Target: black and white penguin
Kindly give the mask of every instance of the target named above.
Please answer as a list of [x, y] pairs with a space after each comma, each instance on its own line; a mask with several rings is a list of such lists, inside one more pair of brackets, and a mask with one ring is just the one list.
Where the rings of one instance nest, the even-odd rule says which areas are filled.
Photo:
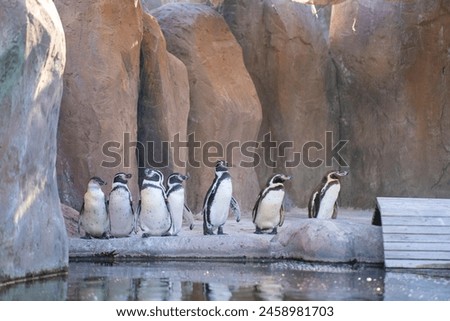
[[204, 235], [213, 235], [215, 230], [218, 229], [218, 235], [223, 234], [223, 228], [228, 216], [230, 208], [234, 214], [238, 223], [240, 220], [240, 209], [238, 203], [232, 195], [232, 183], [231, 176], [228, 171], [228, 163], [223, 160], [216, 161], [215, 172], [215, 177], [208, 191], [204, 200], [202, 212], [203, 214], [203, 229]]
[[309, 218], [330, 219], [335, 219], [337, 216], [337, 200], [341, 189], [340, 182], [340, 178], [348, 175], [348, 171], [329, 171], [322, 179], [320, 184], [313, 191], [308, 204], [308, 214]]
[[273, 175], [268, 182], [266, 187], [260, 192], [252, 212], [253, 223], [255, 224], [256, 228], [255, 233], [260, 234], [266, 230], [272, 230], [269, 234], [277, 234], [277, 228], [283, 226], [285, 214], [283, 202], [285, 194], [284, 186], [284, 182], [292, 179], [292, 177], [280, 174]]
[[185, 203], [185, 191], [182, 183], [188, 179], [189, 179], [189, 175], [182, 175], [178, 173], [173, 173], [168, 177], [167, 182], [167, 186], [166, 195], [170, 212], [172, 217], [172, 227], [170, 231], [170, 235], [176, 236], [181, 230], [184, 216], [190, 226], [191, 231], [193, 228], [194, 220], [193, 215], [189, 208]]
[[139, 225], [143, 232], [142, 237], [157, 236], [166, 236], [170, 234], [172, 224], [172, 220], [170, 211], [168, 204], [164, 184], [163, 186], [164, 177], [162, 173], [158, 170], [150, 168], [146, 168], [144, 172], [145, 176], [142, 183], [140, 194], [140, 198], [138, 210]]
[[133, 209], [132, 198], [130, 191], [127, 185], [128, 179], [132, 178], [132, 174], [128, 174], [121, 172], [114, 176], [112, 187], [109, 197], [108, 205], [111, 224], [111, 236], [116, 237], [128, 237], [135, 229], [135, 217]]
[[80, 233], [80, 227], [82, 226], [86, 233], [87, 238], [95, 237], [96, 238], [105, 238], [109, 237], [110, 227], [110, 222], [105, 195], [100, 187], [107, 184], [100, 177], [93, 177], [89, 180], [86, 193], [84, 195], [83, 203], [80, 212], [78, 223], [78, 233]]

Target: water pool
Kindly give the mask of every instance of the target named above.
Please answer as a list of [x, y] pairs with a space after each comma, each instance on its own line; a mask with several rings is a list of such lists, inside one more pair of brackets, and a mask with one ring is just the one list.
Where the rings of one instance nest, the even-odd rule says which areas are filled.
[[356, 266], [303, 263], [295, 261], [247, 262], [193, 261], [162, 261], [136, 262], [97, 263], [91, 262], [70, 262], [68, 275], [64, 276], [16, 284], [0, 288], [0, 300], [154, 300], [158, 301], [169, 300], [268, 300], [272, 301], [285, 300], [314, 300], [318, 301], [335, 300], [450, 300], [450, 271], [420, 271], [420, 273], [408, 271], [386, 271], [379, 267], [360, 265]]

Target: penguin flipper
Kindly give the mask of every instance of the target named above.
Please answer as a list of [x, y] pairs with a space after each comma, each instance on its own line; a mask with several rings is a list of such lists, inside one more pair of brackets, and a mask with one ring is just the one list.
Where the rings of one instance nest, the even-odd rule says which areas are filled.
[[185, 218], [189, 225], [191, 231], [194, 227], [194, 219], [193, 214], [189, 207], [185, 204], [184, 203], [183, 217]]
[[240, 208], [238, 203], [234, 197], [232, 197], [230, 203], [230, 207], [236, 219], [236, 222], [238, 222], [240, 221], [240, 217], [241, 213]]
[[278, 225], [280, 227], [284, 224], [285, 218], [285, 214], [284, 205], [282, 202], [280, 209], [280, 221]]
[[318, 191], [314, 191], [312, 195], [308, 204], [308, 217], [311, 218], [316, 218], [318, 213], [318, 210], [320, 206], [320, 195]]
[[82, 233], [81, 232], [81, 218], [84, 212], [84, 207], [85, 205], [84, 200], [81, 208], [79, 212], [78, 222], [77, 227], [78, 234]]
[[256, 202], [252, 211], [252, 222], [255, 223], [256, 218], [259, 206], [263, 192], [264, 191], [261, 191], [258, 196]]
[[139, 227], [142, 229], [141, 225], [140, 227], [140, 222], [139, 217], [140, 219], [141, 204], [141, 200], [139, 200], [138, 205], [136, 211], [135, 217], [134, 224], [135, 233], [138, 233], [138, 225], [139, 223]]
[[334, 205], [333, 213], [331, 218], [334, 219], [338, 218], [337, 217], [338, 211], [338, 202], [336, 201]]

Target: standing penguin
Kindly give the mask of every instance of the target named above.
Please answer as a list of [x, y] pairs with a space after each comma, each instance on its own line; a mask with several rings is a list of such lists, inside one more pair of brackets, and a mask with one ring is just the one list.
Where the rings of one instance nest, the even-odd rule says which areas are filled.
[[178, 173], [173, 173], [168, 177], [167, 182], [167, 190], [166, 194], [169, 208], [172, 218], [172, 227], [170, 231], [170, 235], [177, 236], [182, 227], [183, 215], [187, 220], [190, 226], [191, 231], [193, 228], [193, 215], [192, 213], [185, 203], [184, 188], [182, 184], [185, 180], [189, 179], [189, 175], [182, 175]]
[[87, 190], [84, 196], [83, 204], [81, 208], [78, 223], [78, 233], [80, 233], [80, 226], [82, 226], [86, 233], [87, 238], [95, 237], [96, 238], [105, 238], [109, 237], [110, 227], [110, 222], [106, 203], [106, 199], [101, 187], [107, 183], [98, 177], [92, 177], [89, 181]]
[[265, 230], [273, 229], [269, 234], [277, 234], [277, 226], [281, 227], [284, 222], [284, 207], [283, 203], [285, 192], [283, 183], [293, 177], [287, 176], [281, 174], [273, 175], [268, 182], [266, 187], [260, 192], [252, 212], [253, 223], [255, 224], [256, 228], [255, 233], [260, 234]]
[[167, 199], [164, 186], [163, 187], [164, 175], [158, 170], [150, 168], [146, 168], [144, 172], [145, 176], [141, 186], [140, 199], [138, 209], [138, 214], [139, 224], [144, 233], [143, 233], [142, 237], [156, 236], [168, 236], [171, 229], [172, 220], [169, 208], [167, 203]]
[[227, 219], [230, 207], [234, 214], [238, 223], [240, 220], [240, 209], [238, 204], [232, 195], [232, 185], [231, 176], [228, 171], [228, 163], [223, 160], [216, 161], [215, 172], [215, 177], [205, 197], [202, 211], [203, 213], [203, 229], [204, 235], [213, 235], [215, 229], [218, 229], [218, 235], [223, 234], [223, 226]]
[[131, 232], [135, 230], [135, 219], [132, 202], [132, 197], [129, 189], [127, 185], [128, 179], [132, 178], [132, 174], [128, 174], [120, 172], [115, 175], [114, 177], [111, 191], [109, 195], [109, 210], [111, 225], [111, 235], [115, 237], [125, 237], [129, 236]]
[[335, 219], [337, 216], [337, 198], [338, 198], [341, 186], [340, 185], [340, 178], [348, 175], [348, 171], [330, 171], [323, 177], [321, 182], [314, 190], [310, 198], [308, 205], [308, 218], [331, 219]]

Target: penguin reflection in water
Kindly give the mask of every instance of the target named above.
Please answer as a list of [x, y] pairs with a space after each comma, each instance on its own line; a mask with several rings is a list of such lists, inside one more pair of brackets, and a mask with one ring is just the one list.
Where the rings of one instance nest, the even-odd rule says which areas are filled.
[[167, 182], [167, 188], [166, 193], [168, 205], [172, 218], [172, 226], [170, 231], [170, 235], [175, 236], [181, 231], [184, 216], [190, 227], [191, 231], [194, 226], [194, 220], [192, 212], [189, 208], [185, 203], [185, 191], [183, 185], [183, 181], [189, 180], [189, 175], [184, 175], [177, 173], [173, 173], [168, 177]]
[[78, 223], [78, 233], [80, 233], [80, 227], [82, 226], [86, 234], [86, 238], [96, 237], [97, 238], [108, 238], [110, 231], [110, 221], [108, 212], [106, 199], [101, 187], [107, 183], [98, 177], [92, 177], [89, 181], [86, 193], [84, 195], [83, 204], [81, 208]]
[[348, 171], [330, 171], [323, 177], [321, 182], [313, 191], [308, 204], [308, 218], [329, 219], [335, 219], [337, 216], [337, 201], [340, 191], [340, 179], [348, 175]]
[[140, 227], [144, 233], [143, 233], [142, 237], [156, 236], [165, 236], [170, 235], [170, 231], [172, 226], [172, 219], [166, 196], [165, 188], [163, 184], [164, 178], [163, 174], [158, 170], [150, 168], [146, 168], [144, 172], [145, 177], [142, 183], [140, 194], [140, 199], [137, 212]]
[[133, 209], [132, 198], [130, 191], [127, 185], [128, 179], [132, 178], [132, 174], [128, 174], [120, 172], [115, 175], [113, 180], [112, 189], [109, 196], [108, 206], [111, 224], [111, 236], [116, 237], [128, 237], [135, 229], [135, 217]]
[[273, 175], [268, 182], [266, 187], [260, 192], [252, 212], [253, 223], [254, 223], [256, 227], [255, 234], [262, 234], [263, 231], [272, 229], [271, 230], [270, 234], [277, 234], [277, 228], [283, 226], [285, 214], [283, 202], [285, 194], [284, 186], [284, 182], [292, 179], [292, 177], [280, 174]]
[[215, 230], [218, 230], [217, 234], [219, 235], [224, 234], [223, 228], [228, 216], [230, 208], [234, 214], [237, 222], [240, 222], [240, 209], [238, 203], [232, 195], [232, 183], [231, 176], [228, 171], [228, 163], [224, 160], [220, 160], [216, 162], [215, 171], [215, 177], [208, 191], [204, 200], [202, 212], [203, 214], [203, 231], [204, 235], [213, 235]]

